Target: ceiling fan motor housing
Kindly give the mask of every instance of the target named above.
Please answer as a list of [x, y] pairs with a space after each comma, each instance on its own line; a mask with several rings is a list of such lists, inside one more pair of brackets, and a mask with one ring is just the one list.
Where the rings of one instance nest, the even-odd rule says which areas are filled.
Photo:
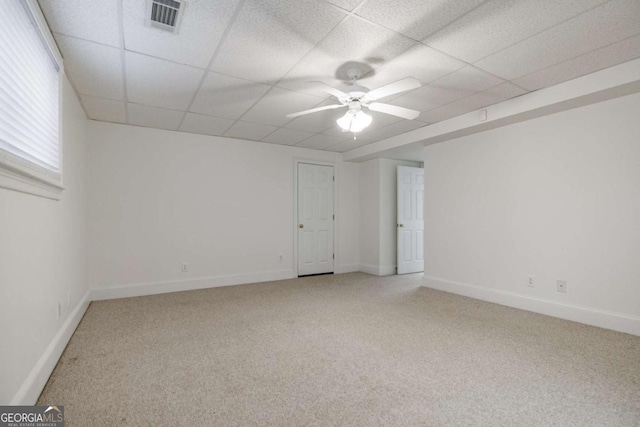
[[349, 96], [339, 99], [339, 100], [345, 104], [348, 104], [353, 101], [360, 101], [363, 96], [368, 92], [368, 89], [363, 87], [356, 86], [355, 88], [352, 87], [350, 91], [346, 94]]

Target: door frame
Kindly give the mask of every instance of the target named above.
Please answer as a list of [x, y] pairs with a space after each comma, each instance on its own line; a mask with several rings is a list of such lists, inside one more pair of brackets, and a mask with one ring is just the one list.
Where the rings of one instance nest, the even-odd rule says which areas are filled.
[[293, 198], [293, 222], [292, 226], [293, 234], [293, 267], [294, 277], [298, 277], [298, 198], [298, 164], [308, 164], [322, 166], [329, 166], [333, 167], [334, 176], [333, 191], [333, 213], [335, 216], [333, 231], [333, 254], [335, 254], [333, 269], [335, 275], [337, 268], [337, 263], [339, 257], [337, 241], [339, 216], [337, 213], [338, 209], [338, 197], [337, 184], [339, 180], [337, 162], [325, 161], [320, 161], [313, 159], [298, 157], [294, 157], [293, 162], [293, 181], [294, 185]]

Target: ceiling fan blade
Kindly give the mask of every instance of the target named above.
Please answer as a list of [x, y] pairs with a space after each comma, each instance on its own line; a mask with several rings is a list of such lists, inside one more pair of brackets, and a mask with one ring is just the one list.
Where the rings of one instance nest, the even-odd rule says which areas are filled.
[[347, 106], [344, 104], [332, 104], [324, 106], [293, 113], [286, 115], [287, 118], [293, 118], [308, 114], [317, 112], [325, 110], [334, 109]]
[[319, 81], [311, 81], [308, 83], [313, 83], [318, 85], [320, 89], [334, 96], [339, 99], [341, 98], [348, 97], [348, 94], [323, 82]]
[[420, 115], [419, 111], [414, 110], [398, 106], [388, 104], [384, 103], [379, 103], [375, 102], [364, 106], [366, 106], [371, 110], [403, 118], [408, 120], [412, 120], [416, 118]]
[[416, 78], [408, 77], [395, 82], [381, 87], [373, 90], [367, 93], [364, 97], [364, 101], [372, 101], [392, 95], [398, 93], [418, 88], [422, 85]]

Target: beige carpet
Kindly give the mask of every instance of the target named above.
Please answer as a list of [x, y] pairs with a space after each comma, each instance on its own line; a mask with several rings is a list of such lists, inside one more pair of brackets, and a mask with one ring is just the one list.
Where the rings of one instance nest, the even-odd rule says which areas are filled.
[[198, 425], [235, 426], [260, 425], [284, 426], [329, 425], [362, 426], [380, 425], [475, 426], [640, 426], [640, 338], [496, 305], [420, 287], [421, 275], [382, 278], [355, 273], [98, 302], [92, 303], [40, 397], [39, 404], [64, 404], [67, 426], [153, 426]]

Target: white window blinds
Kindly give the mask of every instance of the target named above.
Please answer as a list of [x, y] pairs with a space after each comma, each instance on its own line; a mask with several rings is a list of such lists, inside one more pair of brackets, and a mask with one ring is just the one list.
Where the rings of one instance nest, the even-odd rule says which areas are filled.
[[27, 3], [22, 0], [1, 0], [0, 5], [0, 160], [5, 164], [13, 167], [17, 165], [37, 170], [41, 173], [44, 168], [47, 176], [60, 178], [59, 129], [59, 76], [60, 66], [48, 48], [44, 37], [36, 25], [36, 21]]

